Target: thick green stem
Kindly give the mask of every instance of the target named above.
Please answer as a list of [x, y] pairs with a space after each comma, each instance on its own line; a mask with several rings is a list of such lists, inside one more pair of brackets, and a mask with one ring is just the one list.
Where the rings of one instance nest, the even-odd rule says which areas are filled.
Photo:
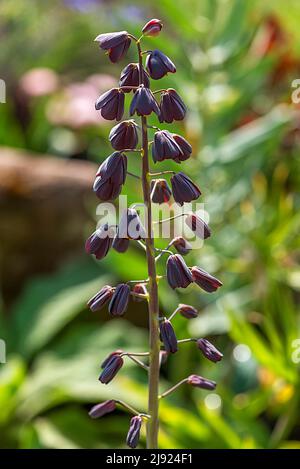
[[[159, 362], [160, 345], [159, 334], [159, 304], [155, 257], [155, 249], [152, 228], [152, 216], [150, 192], [149, 175], [148, 135], [147, 120], [145, 116], [142, 116], [141, 120], [142, 126], [142, 177], [143, 195], [146, 214], [146, 227], [147, 233], [145, 242], [149, 281], [148, 287], [149, 291], [149, 300], [148, 304], [149, 316], [149, 340], [150, 352], [149, 375], [148, 414], [152, 416], [147, 423], [147, 448], [154, 449], [158, 447], [158, 432], [159, 426], [158, 415], [159, 373], [160, 369]], [[140, 83], [143, 83], [142, 64], [142, 53], [139, 42], [137, 43], [138, 49], [139, 61]]]

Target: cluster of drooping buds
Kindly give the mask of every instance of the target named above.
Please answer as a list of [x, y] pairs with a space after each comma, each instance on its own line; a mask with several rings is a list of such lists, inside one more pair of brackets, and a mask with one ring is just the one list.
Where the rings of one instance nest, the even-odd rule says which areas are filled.
[[[120, 121], [124, 114], [125, 96], [134, 93], [129, 107], [130, 118], [135, 115], [143, 117], [155, 113], [161, 123], [170, 123], [183, 120], [186, 113], [186, 106], [176, 90], [170, 88], [152, 92], [150, 88], [150, 79], [157, 80], [168, 74], [177, 72], [175, 65], [165, 54], [158, 50], [141, 52], [140, 43], [143, 36], [156, 36], [162, 30], [162, 21], [153, 18], [142, 28], [142, 36], [138, 39], [126, 31], [104, 34], [100, 34], [96, 39], [101, 49], [105, 50], [110, 60], [114, 63], [122, 59], [133, 41], [138, 45], [139, 63], [129, 63], [120, 74], [119, 86], [107, 91], [97, 99], [95, 106], [104, 119]], [[117, 123], [110, 132], [109, 139], [114, 151], [100, 166], [96, 174], [93, 189], [99, 199], [105, 201], [117, 199], [127, 178], [127, 152], [137, 152], [143, 155], [144, 149], [138, 148], [139, 136], [139, 127], [133, 118]], [[111, 226], [107, 224], [99, 227], [86, 241], [86, 251], [100, 260], [106, 256], [111, 248], [121, 253], [127, 251], [130, 241], [136, 241], [145, 248], [147, 233], [136, 210], [129, 207], [121, 216], [119, 225]], [[171, 288], [186, 288], [192, 283], [197, 285], [207, 292], [215, 292], [222, 284], [218, 279], [199, 267], [188, 267], [183, 257], [191, 251], [192, 245], [181, 236], [177, 236], [170, 242], [165, 250], [157, 250], [156, 263], [164, 253], [170, 253], [166, 265], [166, 278]], [[207, 359], [215, 363], [222, 359], [222, 354], [205, 338], [191, 338], [178, 340], [172, 322], [177, 313], [187, 319], [192, 319], [198, 316], [198, 310], [191, 305], [179, 304], [178, 308], [167, 318], [163, 314], [159, 318], [159, 333], [162, 346], [160, 354], [160, 364], [164, 363], [169, 355], [177, 352], [179, 344], [187, 342], [195, 342], [198, 348]], [[92, 312], [99, 311], [106, 305], [111, 316], [122, 316], [126, 311], [131, 296], [136, 301], [149, 300], [147, 286], [149, 279], [141, 281], [129, 281], [113, 287], [106, 285], [87, 303]], [[166, 179], [159, 178], [151, 180], [149, 196], [152, 202], [160, 204], [169, 202], [172, 196], [178, 205], [196, 200], [202, 194], [199, 188], [184, 172], [166, 171], [159, 173], [146, 175], [151, 177], [162, 174], [172, 174], [169, 185]], [[180, 164], [188, 159], [192, 153], [192, 147], [184, 137], [153, 126], [148, 126], [155, 131], [151, 142], [152, 148], [152, 159], [155, 164], [170, 159]], [[152, 417], [137, 411], [123, 401], [109, 400], [93, 407], [90, 412], [91, 418], [98, 418], [115, 410], [118, 403], [133, 414], [127, 438], [127, 444], [134, 448], [138, 443], [142, 422]], [[151, 358], [151, 352], [131, 353], [116, 349], [102, 362], [99, 381], [107, 385], [116, 375], [123, 365], [125, 356], [147, 371], [150, 367], [139, 358]], [[201, 239], [206, 239], [212, 234], [209, 226], [196, 213], [184, 213], [186, 225]], [[217, 383], [197, 375], [191, 375], [160, 395], [160, 399], [165, 397], [184, 383], [207, 390], [215, 389]], [[146, 55], [145, 68], [141, 60]], [[155, 94], [160, 94], [160, 101], [156, 100]], [[178, 252], [173, 255], [171, 248]]]

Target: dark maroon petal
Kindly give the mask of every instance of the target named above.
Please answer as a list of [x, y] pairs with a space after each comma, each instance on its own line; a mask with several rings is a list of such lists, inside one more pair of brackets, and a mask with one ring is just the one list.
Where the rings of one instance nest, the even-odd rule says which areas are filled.
[[183, 258], [178, 254], [169, 256], [167, 263], [167, 279], [169, 284], [173, 289], [178, 288], [186, 288], [193, 280], [192, 274], [186, 265]]
[[186, 107], [181, 98], [178, 94], [174, 89], [168, 89], [161, 94], [160, 111], [159, 118], [160, 122], [165, 122], [170, 123], [174, 120], [180, 120], [184, 119], [186, 112]]
[[111, 246], [113, 237], [113, 231], [106, 223], [93, 233], [87, 240], [85, 244], [85, 249], [88, 254], [93, 254], [99, 260], [106, 256]]
[[121, 185], [125, 183], [127, 170], [127, 158], [125, 154], [120, 152], [116, 151], [107, 158], [100, 166], [97, 172], [96, 177], [101, 177], [102, 182], [108, 180], [112, 183], [117, 185]]
[[132, 149], [136, 148], [138, 141], [137, 124], [132, 120], [124, 121], [118, 124], [112, 128], [109, 135], [109, 139], [114, 149], [119, 150], [128, 149]]
[[[123, 86], [129, 87], [127, 86], [137, 87], [140, 85], [139, 76], [139, 64], [135, 63], [130, 63], [125, 67], [121, 73], [119, 84], [121, 88]], [[146, 88], [149, 88], [150, 84], [149, 76], [143, 67], [142, 73], [143, 77], [143, 83]], [[126, 93], [132, 91], [129, 89], [124, 89], [125, 94]]]
[[101, 290], [88, 301], [88, 305], [91, 311], [96, 312], [94, 311], [99, 311], [111, 298], [113, 294], [113, 289], [110, 285], [105, 285]]
[[177, 251], [182, 255], [185, 255], [189, 253], [192, 249], [192, 245], [186, 240], [182, 237], [176, 237], [172, 242], [172, 244]]
[[123, 350], [119, 349], [115, 351], [110, 353], [104, 360], [101, 364], [101, 368], [103, 369], [104, 368], [111, 362], [112, 358], [116, 356], [117, 354], [118, 356], [121, 355], [123, 352]]
[[209, 293], [214, 292], [220, 287], [222, 286], [222, 282], [208, 273], [202, 269], [196, 266], [195, 266], [191, 268], [192, 278], [193, 276], [193, 281], [204, 290]]
[[122, 90], [120, 90], [117, 88], [113, 88], [99, 97], [96, 102], [95, 106], [96, 110], [100, 110], [102, 117], [107, 120], [121, 120], [124, 112], [124, 104], [125, 96]]
[[130, 422], [130, 427], [128, 432], [126, 441], [127, 445], [131, 448], [135, 448], [138, 444], [140, 436], [140, 431], [142, 423], [142, 418], [139, 416], [133, 416]]
[[179, 160], [182, 154], [182, 152], [180, 148], [175, 141], [171, 133], [165, 130], [161, 131], [157, 131], [154, 135], [154, 138], [152, 146], [152, 155], [154, 163], [158, 161], [162, 161], [166, 159], [170, 159]]
[[128, 39], [128, 32], [126, 31], [119, 31], [121, 32], [106, 33], [98, 35], [95, 39], [95, 41], [99, 43], [100, 47], [104, 50], [108, 50], [119, 45], [120, 44], [126, 42]]
[[98, 110], [99, 110], [109, 102], [112, 100], [114, 100], [117, 96], [119, 92], [118, 88], [113, 88], [102, 94], [97, 100], [95, 104], [95, 109]]
[[184, 161], [188, 159], [191, 155], [192, 151], [192, 147], [186, 139], [181, 136], [176, 134], [172, 134], [172, 136], [175, 141], [181, 150], [181, 154], [179, 157], [179, 161]]
[[117, 198], [120, 194], [122, 190], [122, 185], [118, 185], [114, 184], [109, 180], [102, 180], [102, 178], [98, 176], [95, 180], [94, 184], [93, 189], [97, 196], [97, 197], [103, 201], [113, 200]]
[[129, 300], [130, 294], [130, 289], [128, 285], [126, 284], [119, 284], [116, 288], [113, 296], [110, 302], [109, 307], [109, 313], [113, 316], [122, 316], [125, 312], [127, 308]]
[[192, 319], [197, 317], [198, 315], [198, 313], [197, 309], [192, 306], [184, 304], [180, 304], [178, 307], [178, 311], [181, 315], [187, 319]]
[[146, 36], [157, 36], [160, 32], [162, 28], [163, 25], [161, 21], [157, 19], [152, 19], [146, 23], [142, 30], [143, 35]]
[[122, 58], [126, 53], [131, 43], [131, 39], [129, 38], [128, 37], [125, 41], [110, 49], [108, 55], [112, 63], [115, 63], [122, 59]]
[[202, 239], [206, 239], [211, 236], [211, 231], [208, 225], [198, 216], [192, 213], [186, 216], [185, 221], [186, 224], [196, 235], [197, 236]]
[[193, 385], [191, 386], [202, 388], [202, 389], [213, 390], [216, 388], [216, 384], [215, 382], [197, 375], [190, 375], [188, 378], [188, 379], [187, 383]]
[[201, 192], [197, 185], [193, 183], [191, 179], [183, 173], [179, 172], [171, 178], [171, 182], [173, 195], [174, 199], [178, 204], [182, 206], [184, 202], [190, 202], [197, 199], [201, 194]]
[[99, 381], [104, 384], [108, 384], [115, 376], [124, 363], [123, 358], [119, 355], [115, 355], [106, 365], [103, 369], [99, 377]]
[[158, 50], [154, 50], [147, 56], [146, 63], [146, 68], [151, 78], [156, 80], [161, 78], [168, 73], [176, 73], [176, 68], [172, 61], [164, 54]]
[[113, 412], [116, 408], [116, 404], [114, 400], [108, 400], [104, 402], [93, 406], [89, 413], [89, 416], [94, 419], [100, 418], [108, 413], [109, 413]]
[[152, 181], [151, 182], [151, 201], [154, 203], [162, 204], [163, 203], [167, 203], [170, 199], [172, 193], [171, 190], [168, 185], [166, 180], [162, 179], [157, 179]]
[[160, 333], [161, 341], [163, 342], [166, 352], [171, 353], [176, 353], [178, 349], [177, 344], [177, 339], [172, 325], [170, 321], [166, 319], [164, 319], [160, 324]]
[[201, 350], [204, 356], [211, 361], [215, 363], [219, 361], [223, 358], [223, 354], [212, 344], [207, 340], [203, 338], [197, 340], [197, 347]]
[[130, 115], [132, 116], [135, 112], [141, 116], [149, 115], [154, 111], [158, 116], [159, 112], [159, 108], [157, 103], [150, 89], [147, 88], [142, 85], [135, 91], [130, 107]]
[[122, 253], [126, 252], [128, 250], [130, 241], [129, 240], [128, 238], [121, 238], [117, 235], [116, 235], [113, 241], [112, 246], [117, 252]]

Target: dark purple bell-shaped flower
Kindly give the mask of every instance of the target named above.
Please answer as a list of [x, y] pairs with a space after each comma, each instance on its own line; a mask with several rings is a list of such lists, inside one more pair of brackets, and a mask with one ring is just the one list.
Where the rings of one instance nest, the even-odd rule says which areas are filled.
[[121, 89], [117, 88], [113, 88], [100, 96], [97, 100], [95, 104], [96, 110], [100, 110], [103, 118], [107, 120], [112, 120], [116, 119], [117, 121], [121, 120], [124, 112], [124, 103], [125, 97], [124, 93]]
[[101, 310], [104, 305], [110, 300], [113, 295], [114, 290], [111, 286], [107, 285], [104, 285], [101, 290], [89, 300], [87, 304], [92, 312], [98, 311]]
[[169, 201], [172, 194], [171, 190], [168, 185], [166, 180], [164, 179], [157, 179], [152, 181], [151, 182], [151, 199], [153, 203], [157, 203], [159, 204], [166, 203]]
[[177, 339], [172, 325], [170, 321], [165, 318], [164, 319], [164, 320], [160, 322], [160, 333], [161, 341], [163, 342], [165, 349], [167, 353], [176, 353], [178, 349], [177, 344]]
[[142, 424], [142, 417], [140, 416], [135, 416], [131, 418], [129, 431], [128, 432], [126, 441], [127, 445], [131, 448], [135, 448], [138, 444], [140, 436], [140, 431]]
[[[139, 64], [137, 63], [130, 63], [125, 67], [121, 73], [119, 84], [120, 87], [133, 87], [132, 89], [128, 88], [123, 90], [125, 93], [129, 93], [134, 88], [139, 86], [140, 85], [139, 76]], [[147, 73], [143, 67], [142, 72], [143, 83], [146, 88], [150, 88], [150, 82], [149, 77]]]
[[140, 85], [138, 89], [135, 91], [130, 107], [130, 116], [134, 115], [135, 112], [137, 115], [142, 116], [150, 115], [154, 111], [158, 116], [159, 112], [159, 107], [151, 90], [143, 85]]
[[186, 240], [182, 237], [177, 237], [173, 239], [172, 244], [179, 254], [183, 255], [187, 255], [192, 249], [192, 245]]
[[209, 293], [214, 292], [220, 287], [222, 286], [222, 282], [204, 270], [196, 266], [191, 267], [191, 272], [193, 279], [193, 281], [204, 290]]
[[179, 254], [175, 254], [168, 257], [167, 263], [167, 279], [169, 284], [173, 289], [178, 288], [186, 288], [193, 280], [192, 275], [183, 258]]
[[109, 135], [109, 139], [113, 148], [116, 150], [132, 149], [136, 148], [138, 141], [137, 124], [132, 120], [127, 120], [129, 121], [124, 121], [118, 124], [112, 128]]
[[165, 54], [158, 50], [154, 50], [146, 57], [146, 68], [151, 78], [156, 80], [160, 79], [169, 73], [176, 73], [176, 68], [174, 64]]
[[178, 162], [184, 161], [188, 159], [191, 155], [192, 151], [192, 147], [187, 140], [183, 137], [177, 134], [172, 134], [172, 136], [175, 141], [181, 150], [181, 153], [179, 157], [178, 156], [179, 161]]
[[163, 24], [162, 24], [161, 20], [157, 19], [152, 19], [146, 23], [142, 30], [143, 36], [157, 36], [160, 32], [162, 28]]
[[113, 241], [112, 246], [117, 252], [122, 253], [126, 252], [128, 250], [130, 241], [128, 238], [123, 238], [118, 236], [118, 233], [117, 233]]
[[184, 317], [187, 319], [192, 319], [198, 317], [198, 313], [197, 309], [192, 306], [184, 304], [179, 304], [177, 311]]
[[158, 131], [154, 134], [154, 138], [152, 146], [152, 156], [154, 163], [162, 161], [166, 159], [172, 159], [176, 161], [180, 161], [180, 157], [182, 153], [181, 149], [175, 141], [171, 133], [166, 130], [161, 130], [163, 131]]
[[106, 367], [115, 356], [120, 356], [123, 352], [123, 350], [119, 349], [115, 351], [110, 353], [103, 361], [101, 364], [101, 367], [102, 369]]
[[[145, 284], [139, 283], [141, 284], [135, 284], [133, 288], [132, 289], [132, 293], [136, 294], [137, 295], [147, 295], [148, 293], [147, 289]], [[139, 301], [143, 301], [143, 298], [139, 298], [139, 297], [134, 295], [133, 297], [134, 301], [141, 302]]]
[[116, 408], [116, 402], [113, 400], [108, 400], [104, 402], [93, 406], [89, 413], [89, 416], [94, 419], [95, 419], [99, 418], [109, 413], [113, 412]]
[[103, 369], [99, 377], [99, 381], [104, 384], [108, 384], [115, 376], [119, 370], [122, 366], [124, 362], [123, 358], [119, 355], [115, 355], [106, 365]]
[[113, 316], [122, 316], [125, 312], [127, 308], [129, 300], [130, 294], [130, 289], [128, 285], [126, 284], [119, 284], [116, 288], [109, 305], [109, 313]]
[[122, 214], [118, 229], [118, 236], [122, 238], [127, 238], [135, 240], [145, 239], [146, 233], [139, 216], [136, 210], [129, 208]]
[[217, 362], [221, 361], [222, 357], [223, 359], [223, 354], [212, 344], [207, 340], [203, 338], [197, 340], [197, 346], [202, 352], [205, 357], [211, 361], [216, 363]]
[[111, 246], [114, 234], [113, 230], [106, 224], [95, 231], [87, 240], [85, 244], [86, 253], [90, 254], [95, 255], [96, 259], [100, 260], [104, 258], [107, 254]]
[[191, 179], [183, 173], [180, 172], [171, 177], [171, 183], [174, 200], [181, 206], [186, 202], [190, 202], [197, 199], [201, 194], [201, 192], [197, 185], [193, 183]]
[[180, 96], [178, 94], [174, 89], [168, 89], [161, 93], [160, 109], [159, 118], [160, 122], [164, 122], [171, 123], [175, 120], [175, 121], [179, 121], [184, 119], [186, 112], [186, 107]]
[[107, 33], [98, 35], [95, 40], [95, 41], [99, 43], [101, 49], [108, 51], [108, 55], [111, 61], [111, 62], [115, 63], [119, 61], [125, 54], [130, 46], [131, 40], [129, 36], [127, 31], [120, 31], [122, 32]]
[[202, 239], [206, 239], [211, 236], [211, 231], [208, 225], [198, 216], [192, 213], [191, 213], [186, 216], [185, 221], [186, 224], [196, 235], [197, 236]]
[[125, 181], [127, 172], [127, 158], [125, 154], [119, 152], [115, 152], [107, 158], [100, 166], [96, 175], [93, 187], [94, 191], [100, 199], [106, 201], [115, 199], [121, 193], [122, 187]]
[[188, 378], [187, 383], [195, 387], [208, 390], [213, 390], [216, 388], [216, 384], [215, 382], [197, 375], [190, 375]]

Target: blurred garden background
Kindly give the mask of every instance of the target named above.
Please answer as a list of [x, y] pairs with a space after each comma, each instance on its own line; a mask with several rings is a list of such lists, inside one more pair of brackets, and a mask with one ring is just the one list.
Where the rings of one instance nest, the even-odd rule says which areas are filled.
[[[95, 98], [117, 83], [121, 69], [130, 61], [136, 61], [135, 48], [131, 47], [125, 60], [113, 66], [92, 40], [102, 32], [125, 30], [137, 35], [147, 20], [158, 17], [165, 24], [160, 37], [145, 39], [145, 48], [159, 48], [173, 59], [178, 71], [153, 87], [176, 87], [190, 109], [186, 121], [165, 127], [185, 135], [194, 147], [193, 158], [181, 166], [200, 185], [213, 234], [201, 249], [188, 255], [189, 264], [203, 267], [223, 281], [224, 287], [212, 296], [192, 287], [177, 295], [161, 281], [161, 310], [169, 314], [179, 302], [197, 305], [200, 311], [198, 319], [176, 318], [179, 337], [208, 337], [225, 354], [222, 362], [215, 365], [204, 360], [193, 344], [182, 346], [179, 353], [169, 359], [162, 372], [162, 389], [195, 372], [219, 382], [214, 393], [184, 387], [161, 403], [161, 448], [300, 448], [300, 380], [296, 339], [300, 339], [299, 309], [300, 271], [300, 195], [300, 109], [292, 101], [292, 81], [300, 77], [300, 8], [298, 0], [162, 0], [158, 1], [84, 0], [3, 0], [0, 4], [0, 78], [6, 82], [6, 103], [0, 104], [0, 338], [6, 342], [6, 363], [0, 364], [0, 448], [124, 448], [129, 416], [121, 410], [101, 420], [91, 420], [87, 413], [92, 405], [114, 396], [142, 409], [146, 408], [147, 386], [145, 373], [128, 362], [109, 386], [98, 383], [99, 363], [112, 349], [144, 350], [147, 343], [147, 312], [144, 303], [131, 303], [124, 319], [110, 321], [106, 309], [92, 314], [86, 307], [86, 301], [104, 285], [128, 279], [129, 266], [131, 278], [145, 278], [144, 253], [134, 246], [122, 256], [112, 250], [104, 260], [97, 263], [84, 253], [84, 240], [95, 229], [97, 201], [90, 188], [98, 165], [112, 152], [106, 138], [113, 124], [103, 120], [94, 109]], [[142, 201], [137, 181], [127, 181], [125, 190], [131, 202]], [[139, 166], [138, 158], [130, 154], [130, 168], [137, 173]]]

